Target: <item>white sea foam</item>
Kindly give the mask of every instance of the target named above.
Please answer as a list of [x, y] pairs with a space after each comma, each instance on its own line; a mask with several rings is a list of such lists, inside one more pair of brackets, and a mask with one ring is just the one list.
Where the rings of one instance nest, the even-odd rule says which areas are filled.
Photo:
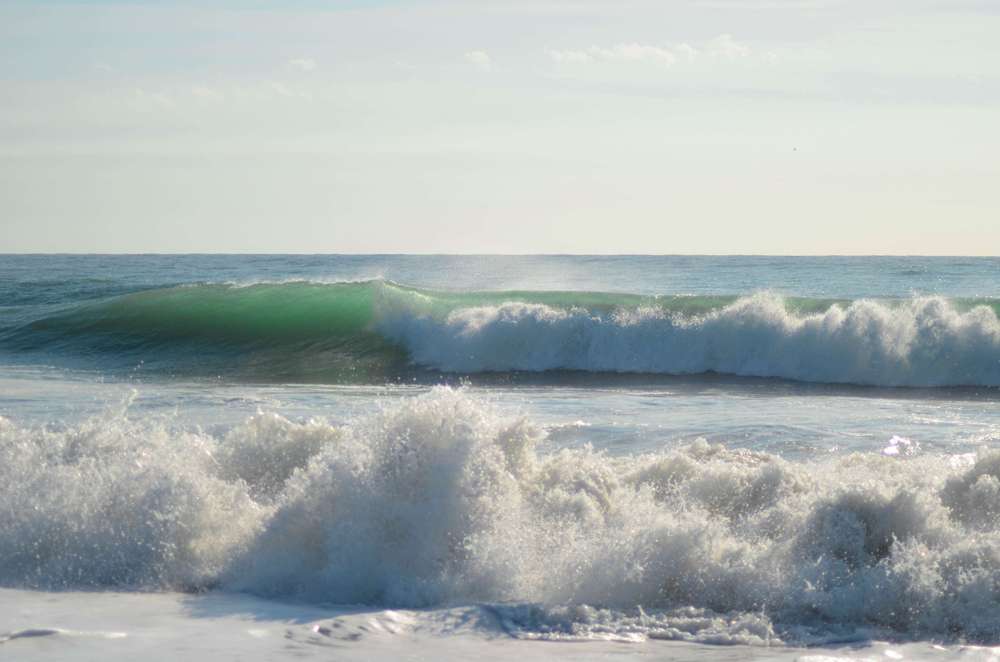
[[940, 297], [916, 298], [894, 304], [863, 299], [846, 306], [834, 305], [821, 314], [790, 313], [781, 297], [761, 292], [705, 315], [685, 316], [656, 308], [624, 309], [608, 314], [516, 302], [456, 310], [441, 320], [394, 302], [382, 311], [377, 327], [385, 335], [406, 347], [414, 363], [452, 372], [569, 370], [685, 374], [709, 372], [821, 382], [900, 386], [1000, 385], [1000, 321], [992, 309], [983, 305], [962, 313]]
[[319, 422], [300, 424], [267, 413], [255, 416], [222, 437], [130, 420], [126, 410], [67, 429], [28, 429], [0, 420], [0, 582], [5, 586], [195, 588], [221, 586], [269, 596], [406, 607], [483, 603], [507, 632], [523, 638], [663, 638], [732, 643], [816, 642], [871, 635], [959, 637], [1000, 642], [1000, 454], [981, 453], [972, 465], [924, 452], [907, 457], [872, 452], [801, 462], [699, 442], [677, 450], [615, 458], [586, 448], [542, 453], [544, 433], [528, 420], [509, 420], [466, 391], [440, 388], [339, 428]]

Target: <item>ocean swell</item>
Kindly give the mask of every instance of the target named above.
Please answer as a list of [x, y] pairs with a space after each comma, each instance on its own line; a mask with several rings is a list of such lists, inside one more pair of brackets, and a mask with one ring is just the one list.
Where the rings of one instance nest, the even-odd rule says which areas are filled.
[[913, 387], [1000, 386], [1000, 322], [994, 300], [950, 300], [939, 297], [846, 301], [788, 298], [765, 292], [744, 296], [646, 296], [592, 292], [447, 292], [414, 289], [383, 280], [346, 283], [262, 283], [245, 286], [199, 285], [144, 291], [53, 313], [0, 332], [0, 351], [21, 359], [41, 354], [45, 361], [88, 362], [103, 369], [131, 369], [141, 365], [148, 370], [262, 380], [377, 383], [409, 376], [432, 380], [441, 373], [464, 374], [564, 371], [680, 375], [713, 373], [819, 382]]
[[587, 637], [588, 633], [621, 631], [666, 638], [757, 643], [828, 641], [852, 636], [929, 637], [1000, 642], [1000, 520], [992, 504], [1000, 492], [1000, 455], [983, 451], [977, 458], [924, 454], [891, 457], [874, 452], [800, 462], [705, 443], [638, 456], [613, 457], [588, 449], [546, 451], [544, 434], [528, 420], [504, 419], [487, 403], [461, 390], [439, 388], [338, 428], [319, 421], [299, 423], [260, 413], [221, 436], [173, 430], [161, 423], [132, 421], [126, 409], [67, 429], [25, 428], [0, 418], [0, 585], [57, 588], [229, 589], [309, 601], [416, 607], [493, 602], [508, 631], [524, 637]]

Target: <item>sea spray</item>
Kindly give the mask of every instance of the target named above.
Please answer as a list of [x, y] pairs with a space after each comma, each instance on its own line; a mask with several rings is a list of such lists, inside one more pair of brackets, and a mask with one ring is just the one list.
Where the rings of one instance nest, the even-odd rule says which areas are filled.
[[792, 461], [700, 441], [670, 450], [615, 458], [588, 448], [552, 450], [531, 420], [504, 418], [488, 403], [462, 389], [439, 388], [338, 427], [318, 420], [300, 423], [262, 412], [221, 435], [178, 429], [161, 420], [133, 420], [126, 408], [72, 427], [27, 428], [0, 418], [0, 584], [46, 588], [193, 589], [217, 587], [320, 602], [419, 607], [504, 603], [495, 612], [517, 636], [578, 636], [611, 631], [704, 641], [810, 642], [864, 635], [1000, 641], [1000, 517], [994, 503], [1000, 482], [999, 455], [983, 451], [974, 461], [923, 452], [889, 457], [877, 452]]

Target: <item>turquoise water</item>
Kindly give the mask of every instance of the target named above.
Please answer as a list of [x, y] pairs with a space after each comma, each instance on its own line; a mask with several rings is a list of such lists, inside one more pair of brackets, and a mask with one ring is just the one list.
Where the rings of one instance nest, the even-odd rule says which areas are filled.
[[0, 586], [40, 589], [239, 590], [270, 599], [397, 606], [501, 605], [510, 631], [541, 638], [644, 632], [698, 641], [819, 643], [876, 637], [924, 641], [1000, 642], [1000, 260], [989, 258], [259, 256], [0, 256]]

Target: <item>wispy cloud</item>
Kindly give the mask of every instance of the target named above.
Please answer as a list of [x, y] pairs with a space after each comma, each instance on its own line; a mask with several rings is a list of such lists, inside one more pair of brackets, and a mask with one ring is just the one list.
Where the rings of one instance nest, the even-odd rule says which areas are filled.
[[608, 47], [593, 46], [585, 50], [550, 50], [550, 56], [556, 63], [569, 63], [584, 64], [594, 62], [612, 62], [617, 61], [650, 62], [666, 66], [673, 65], [679, 58], [679, 54], [670, 48], [634, 43], [627, 43]]
[[208, 101], [223, 101], [224, 95], [216, 89], [202, 85], [196, 85], [191, 88], [191, 94], [197, 98]]
[[699, 0], [693, 3], [700, 7], [724, 10], [791, 10], [814, 9], [822, 8], [837, 4], [837, 0]]
[[732, 59], [747, 57], [751, 54], [749, 47], [736, 41], [730, 34], [723, 34], [707, 42], [708, 52], [716, 56]]
[[176, 103], [173, 96], [163, 91], [149, 91], [140, 87], [135, 89], [132, 98], [132, 107], [140, 110], [163, 109], [168, 109], [176, 107]]
[[482, 71], [488, 71], [492, 70], [493, 64], [492, 59], [486, 51], [476, 50], [464, 53], [463, 58], [467, 63]]
[[270, 81], [267, 86], [273, 93], [279, 97], [293, 99], [311, 100], [312, 96], [308, 91], [300, 89], [294, 89], [279, 81]]
[[297, 58], [289, 60], [288, 64], [293, 67], [301, 71], [308, 72], [316, 70], [318, 66], [317, 62], [310, 58]]
[[686, 43], [670, 45], [653, 45], [634, 42], [620, 44], [608, 47], [598, 46], [575, 50], [548, 50], [549, 55], [553, 62], [566, 65], [606, 62], [619, 62], [648, 63], [668, 67], [678, 63], [691, 62], [705, 55], [728, 59], [744, 58], [751, 54], [751, 49], [728, 34], [723, 34], [697, 46]]

